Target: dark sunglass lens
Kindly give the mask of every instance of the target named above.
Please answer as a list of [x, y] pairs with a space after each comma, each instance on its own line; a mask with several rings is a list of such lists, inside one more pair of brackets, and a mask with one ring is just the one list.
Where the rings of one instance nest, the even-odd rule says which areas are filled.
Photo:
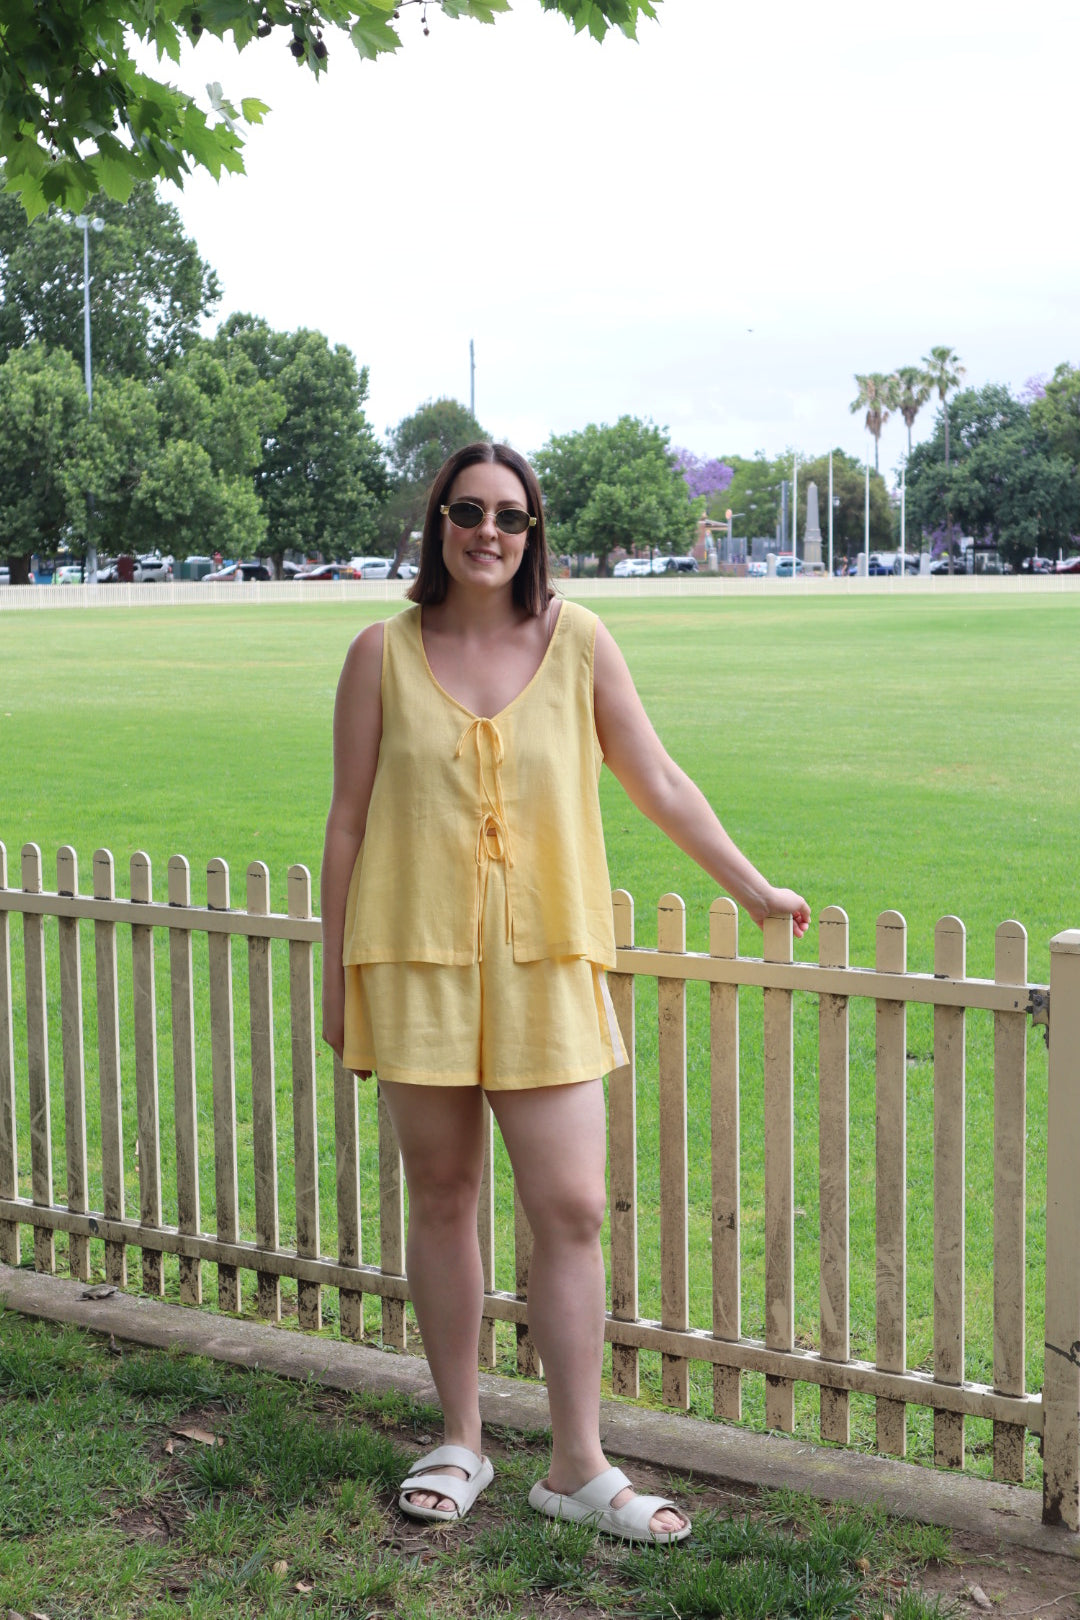
[[474, 502], [464, 501], [451, 503], [447, 511], [451, 521], [458, 527], [469, 529], [477, 527], [483, 519], [483, 508]]
[[508, 508], [498, 512], [496, 519], [496, 526], [505, 533], [519, 535], [529, 527], [529, 515], [526, 511], [516, 508]]

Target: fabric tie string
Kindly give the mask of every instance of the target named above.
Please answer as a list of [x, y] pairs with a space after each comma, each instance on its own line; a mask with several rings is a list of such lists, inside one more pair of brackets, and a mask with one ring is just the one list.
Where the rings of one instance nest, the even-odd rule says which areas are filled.
[[[483, 961], [483, 920], [491, 861], [499, 861], [508, 871], [514, 864], [509, 829], [505, 818], [500, 769], [504, 756], [503, 742], [497, 724], [487, 717], [477, 717], [466, 726], [459, 739], [454, 758], [462, 758], [471, 737], [475, 748], [479, 807], [479, 818], [475, 856], [477, 868], [477, 940], [478, 960]], [[509, 880], [505, 884], [506, 939], [510, 944], [512, 920]], [[485, 763], [484, 740], [490, 757], [490, 783]]]

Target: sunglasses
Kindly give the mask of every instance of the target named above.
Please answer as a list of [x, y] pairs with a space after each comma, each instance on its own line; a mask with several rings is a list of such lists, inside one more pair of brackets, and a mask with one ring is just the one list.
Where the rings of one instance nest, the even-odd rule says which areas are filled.
[[478, 502], [463, 500], [440, 506], [441, 514], [448, 517], [455, 526], [465, 529], [473, 529], [479, 526], [485, 516], [491, 516], [494, 520], [496, 528], [503, 533], [517, 535], [536, 525], [537, 519], [521, 508], [508, 507], [495, 511], [487, 512]]

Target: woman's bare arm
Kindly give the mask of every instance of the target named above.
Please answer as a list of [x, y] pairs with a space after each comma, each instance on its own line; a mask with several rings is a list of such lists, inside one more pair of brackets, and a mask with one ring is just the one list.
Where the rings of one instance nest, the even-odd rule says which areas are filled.
[[810, 911], [806, 901], [796, 891], [771, 885], [731, 840], [699, 788], [668, 755], [646, 714], [622, 655], [604, 624], [597, 623], [594, 670], [594, 702], [597, 731], [606, 762], [635, 805], [747, 910], [759, 927], [768, 916], [792, 916], [795, 937], [801, 937], [809, 927]]
[[333, 721], [333, 790], [327, 822], [321, 873], [321, 909], [323, 940], [323, 1038], [341, 1058], [344, 1038], [344, 970], [342, 964], [344, 917], [350, 879], [364, 833], [382, 733], [381, 684], [383, 625], [377, 622], [359, 633], [349, 648], [338, 685]]

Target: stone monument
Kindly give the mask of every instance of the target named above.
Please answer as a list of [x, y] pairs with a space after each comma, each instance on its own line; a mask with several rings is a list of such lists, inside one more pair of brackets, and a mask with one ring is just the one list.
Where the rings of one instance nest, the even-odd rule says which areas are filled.
[[807, 518], [804, 536], [803, 556], [804, 570], [809, 573], [819, 573], [823, 571], [822, 554], [822, 539], [819, 520], [817, 484], [811, 481], [807, 489]]

